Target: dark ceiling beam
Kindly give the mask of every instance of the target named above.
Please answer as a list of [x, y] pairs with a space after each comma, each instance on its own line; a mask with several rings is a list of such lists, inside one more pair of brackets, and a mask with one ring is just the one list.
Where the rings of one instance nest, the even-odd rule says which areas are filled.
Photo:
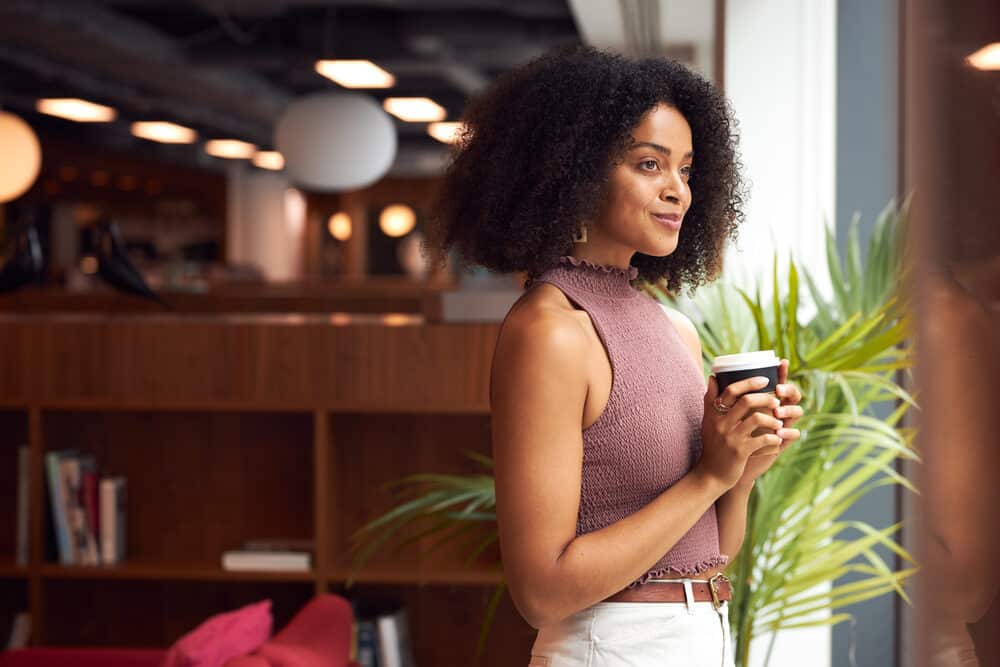
[[24, 110], [33, 109], [37, 96], [66, 96], [66, 91], [72, 90], [74, 96], [81, 96], [91, 101], [116, 107], [123, 117], [139, 120], [164, 119], [193, 126], [200, 130], [206, 129], [258, 142], [271, 143], [271, 126], [262, 123], [244, 120], [236, 116], [176, 98], [154, 95], [118, 81], [95, 76], [88, 71], [35, 54], [0, 45], [0, 62], [18, 67], [32, 74], [39, 80], [34, 88], [43, 92], [51, 81], [51, 93], [41, 92], [37, 95], [13, 95], [5, 92], [2, 99]]
[[[243, 16], [275, 15], [295, 8], [341, 8], [348, 9], [363, 8], [432, 13], [450, 11], [470, 12], [483, 11], [501, 11], [511, 15], [534, 19], [549, 18], [570, 18], [570, 13], [564, 0], [196, 0], [206, 11], [215, 12], [222, 11], [232, 15]], [[121, 6], [155, 7], [165, 4], [164, 0], [114, 0], [113, 4]]]
[[240, 130], [239, 137], [254, 141], [269, 141], [273, 125], [288, 100], [287, 94], [261, 78], [245, 72], [205, 67], [187, 61], [171, 39], [141, 23], [92, 4], [46, 0], [8, 0], [0, 4], [0, 42], [6, 45], [2, 55], [41, 76], [67, 81], [100, 94], [103, 99], [136, 109], [158, 108], [175, 116], [172, 120], [195, 122], [222, 130]]

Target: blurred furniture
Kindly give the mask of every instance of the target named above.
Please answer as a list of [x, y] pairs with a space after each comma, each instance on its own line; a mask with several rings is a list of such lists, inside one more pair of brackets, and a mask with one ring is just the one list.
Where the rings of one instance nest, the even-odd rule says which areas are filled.
[[[204, 294], [197, 294], [163, 291], [160, 296], [178, 313], [222, 314], [226, 313], [283, 312], [408, 313], [421, 314], [431, 321], [439, 321], [441, 313], [441, 293], [455, 287], [451, 285], [426, 285], [395, 278], [373, 279], [351, 283], [307, 283], [283, 285], [254, 283], [219, 286]], [[165, 308], [156, 303], [120, 294], [102, 286], [98, 291], [75, 293], [59, 288], [25, 288], [9, 294], [0, 294], [0, 312], [39, 313], [69, 312], [86, 313], [163, 313]]]
[[[359, 575], [355, 587], [344, 589], [351, 572], [350, 535], [397, 502], [386, 484], [412, 472], [480, 472], [464, 451], [490, 452], [488, 377], [498, 327], [494, 324], [425, 324], [421, 318], [316, 314], [148, 315], [70, 313], [59, 315], [0, 314], [0, 613], [30, 611], [35, 644], [45, 646], [164, 647], [214, 613], [265, 598], [272, 599], [275, 627], [282, 627], [310, 598], [325, 592], [395, 601], [408, 611], [411, 640], [418, 665], [470, 665], [486, 605], [499, 579], [495, 546], [469, 567], [463, 554], [428, 551], [420, 540], [400, 553], [380, 553]], [[127, 561], [118, 566], [60, 566], [48, 531], [49, 511], [43, 473], [45, 452], [68, 447], [95, 456], [103, 471], [128, 478]], [[254, 538], [312, 539], [315, 565], [308, 572], [235, 572], [221, 569], [221, 553]], [[534, 634], [504, 597], [487, 646], [485, 664], [497, 667], [525, 662]], [[31, 560], [25, 567], [15, 564], [17, 446], [31, 446]]]
[[[349, 605], [343, 598], [333, 595], [322, 595], [315, 598], [299, 611], [289, 624], [252, 655], [230, 659], [225, 667], [269, 667], [278, 663], [284, 667], [359, 667], [348, 660], [353, 619]], [[166, 650], [59, 648], [32, 648], [0, 654], [0, 667], [159, 667], [167, 654]]]
[[76, 648], [32, 648], [0, 653], [0, 667], [159, 667], [167, 651], [150, 649], [98, 649]]

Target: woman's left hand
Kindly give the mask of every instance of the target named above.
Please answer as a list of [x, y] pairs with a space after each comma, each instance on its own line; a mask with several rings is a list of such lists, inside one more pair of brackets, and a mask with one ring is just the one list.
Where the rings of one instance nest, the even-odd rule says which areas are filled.
[[756, 454], [749, 457], [742, 476], [734, 488], [742, 487], [747, 488], [752, 486], [756, 479], [769, 469], [785, 449], [801, 435], [799, 430], [791, 427], [803, 416], [803, 409], [798, 405], [802, 397], [800, 390], [793, 384], [787, 383], [787, 379], [789, 363], [788, 359], [781, 359], [778, 371], [778, 383], [776, 387], [776, 394], [780, 401], [779, 407], [774, 410], [774, 416], [783, 422], [783, 427], [776, 432], [783, 439], [776, 452]]

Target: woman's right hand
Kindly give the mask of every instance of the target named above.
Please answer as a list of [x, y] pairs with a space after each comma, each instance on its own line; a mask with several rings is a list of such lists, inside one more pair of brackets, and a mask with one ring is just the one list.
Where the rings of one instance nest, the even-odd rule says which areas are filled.
[[716, 377], [711, 375], [708, 381], [702, 426], [702, 456], [696, 467], [702, 473], [721, 484], [728, 490], [740, 480], [749, 457], [762, 448], [776, 449], [783, 441], [774, 431], [752, 437], [752, 433], [759, 428], [775, 431], [782, 427], [782, 422], [773, 416], [773, 410], [779, 406], [779, 400], [769, 393], [747, 393], [763, 388], [767, 383], [766, 379], [750, 378], [730, 384], [721, 394], [721, 403], [729, 408], [723, 415], [716, 407], [716, 401], [720, 398]]

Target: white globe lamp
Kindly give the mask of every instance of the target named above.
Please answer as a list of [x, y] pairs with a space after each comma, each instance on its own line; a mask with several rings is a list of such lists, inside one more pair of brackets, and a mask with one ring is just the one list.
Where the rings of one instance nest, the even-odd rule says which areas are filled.
[[307, 189], [323, 191], [344, 191], [362, 188], [380, 179], [390, 168], [396, 155], [397, 139], [394, 123], [378, 104], [365, 95], [356, 93], [317, 93], [298, 99], [287, 108], [277, 123], [275, 135], [276, 148], [285, 157], [285, 170], [292, 180]]

